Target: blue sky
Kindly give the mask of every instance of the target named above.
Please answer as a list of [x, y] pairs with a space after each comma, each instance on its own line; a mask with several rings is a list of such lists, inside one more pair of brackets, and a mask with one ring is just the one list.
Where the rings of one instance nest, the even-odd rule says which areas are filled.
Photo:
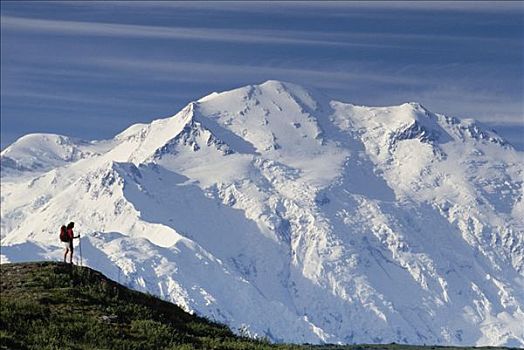
[[189, 102], [215, 91], [222, 91], [271, 79], [283, 80], [317, 88], [338, 100], [363, 105], [394, 105], [409, 101], [418, 101], [432, 111], [460, 117], [475, 118], [494, 128], [518, 148], [524, 151], [524, 2], [180, 2], [41, 2], [1, 1], [1, 144], [3, 148], [25, 134], [33, 132], [49, 132], [89, 139], [109, 138], [132, 124], [172, 115]]

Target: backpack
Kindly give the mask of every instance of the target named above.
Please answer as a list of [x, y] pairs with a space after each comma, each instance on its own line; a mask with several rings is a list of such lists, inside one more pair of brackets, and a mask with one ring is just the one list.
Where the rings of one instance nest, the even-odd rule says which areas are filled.
[[60, 229], [60, 236], [59, 234], [60, 241], [65, 242], [69, 242], [69, 238], [67, 234], [66, 226], [64, 224]]

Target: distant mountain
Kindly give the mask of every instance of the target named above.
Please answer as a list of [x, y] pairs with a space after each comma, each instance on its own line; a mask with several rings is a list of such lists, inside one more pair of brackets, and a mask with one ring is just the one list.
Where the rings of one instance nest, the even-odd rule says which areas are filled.
[[61, 224], [74, 220], [82, 239], [83, 260], [91, 267], [132, 288], [154, 294], [238, 330], [277, 341], [321, 343], [390, 343], [524, 346], [524, 156], [494, 132], [471, 120], [461, 120], [431, 112], [415, 102], [391, 107], [363, 107], [335, 101], [318, 92], [285, 82], [271, 81], [212, 95], [191, 103], [173, 117], [132, 126], [109, 141], [81, 141], [63, 136], [38, 134], [23, 137], [2, 152], [1, 237], [3, 262], [63, 258], [57, 230]]

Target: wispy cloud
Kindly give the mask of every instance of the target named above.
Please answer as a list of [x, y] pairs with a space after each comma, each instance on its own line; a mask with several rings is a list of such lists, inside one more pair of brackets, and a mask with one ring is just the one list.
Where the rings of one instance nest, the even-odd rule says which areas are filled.
[[[135, 96], [129, 98], [113, 96], [98, 96], [82, 93], [68, 93], [60, 92], [59, 94], [55, 93], [46, 93], [34, 91], [27, 89], [11, 89], [2, 95], [5, 97], [17, 98], [23, 100], [26, 104], [30, 101], [33, 101], [35, 105], [41, 105], [42, 101], [49, 103], [62, 103], [69, 104], [71, 109], [78, 108], [78, 104], [96, 106], [102, 108], [125, 104], [129, 106], [137, 106], [143, 108], [150, 107], [158, 107], [158, 102], [154, 102], [146, 98], [143, 100], [137, 100]], [[191, 99], [193, 96], [186, 94], [173, 94], [169, 96], [172, 99], [179, 98]]]
[[[523, 5], [518, 2], [504, 1], [354, 1], [348, 2], [330, 1], [326, 1], [326, 3], [312, 2], [309, 6], [315, 7], [340, 8], [350, 8], [394, 10], [399, 10], [436, 11], [454, 11], [497, 12], [509, 12], [517, 10], [524, 11]], [[308, 5], [306, 1], [300, 3], [308, 7]]]
[[[317, 39], [306, 39], [307, 33], [302, 33], [301, 37], [296, 36], [297, 32], [291, 33], [286, 31], [266, 30], [242, 30], [211, 28], [170, 27], [143, 25], [117, 24], [112, 23], [54, 20], [27, 18], [22, 17], [2, 16], [1, 22], [3, 28], [8, 29], [54, 33], [65, 35], [81, 35], [115, 37], [131, 37], [165, 39], [197, 40], [231, 42], [254, 44], [258, 43], [277, 44], [285, 44], [327, 46], [354, 46], [369, 47], [398, 48], [398, 45], [378, 44], [329, 40], [329, 38]], [[294, 36], [288, 34], [296, 34]]]
[[[51, 33], [63, 35], [75, 35], [113, 37], [168, 39], [213, 41], [255, 44], [268, 44], [354, 47], [392, 49], [420, 48], [415, 41], [439, 40], [464, 42], [481, 41], [487, 44], [524, 45], [520, 39], [502, 38], [440, 34], [365, 32], [344, 32], [284, 30], [252, 29], [231, 29], [204, 27], [174, 27], [97, 22], [75, 21], [43, 19], [9, 16], [1, 16], [1, 24], [4, 29], [42, 33]], [[439, 49], [424, 48], [427, 50], [442, 51], [443, 47]]]
[[176, 60], [169, 61], [165, 60], [142, 60], [113, 57], [111, 58], [95, 58], [85, 63], [87, 64], [119, 70], [141, 71], [148, 75], [156, 73], [161, 78], [169, 79], [177, 74], [182, 73], [192, 72], [191, 75], [196, 79], [202, 78], [208, 80], [210, 76], [223, 76], [229, 80], [233, 77], [251, 75], [255, 75], [263, 77], [295, 77], [301, 80], [318, 81], [372, 81], [382, 83], [409, 84], [411, 85], [422, 84], [426, 84], [417, 79], [406, 77], [388, 75], [383, 73], [374, 73], [367, 71], [355, 72], [335, 70], [298, 68], [272, 66], [252, 65], [244, 65], [223, 63], [201, 62], [192, 62]]
[[91, 7], [106, 7], [152, 9], [156, 8], [163, 9], [185, 9], [245, 12], [276, 12], [293, 9], [299, 9], [303, 11], [309, 9], [313, 11], [326, 10], [356, 9], [371, 10], [411, 10], [432, 12], [433, 11], [502, 12], [524, 11], [524, 5], [517, 1], [393, 1], [328, 1], [248, 1], [244, 2], [234, 1], [150, 1], [143, 2], [139, 1], [100, 1], [86, 2], [70, 1], [56, 1], [61, 5], [67, 5]]

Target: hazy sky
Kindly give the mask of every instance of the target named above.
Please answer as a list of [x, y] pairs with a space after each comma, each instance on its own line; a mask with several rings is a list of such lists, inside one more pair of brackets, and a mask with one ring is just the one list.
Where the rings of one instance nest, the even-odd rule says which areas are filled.
[[410, 101], [420, 102], [432, 111], [460, 117], [474, 118], [486, 123], [524, 151], [524, 3], [456, 2], [203, 2], [41, 2], [1, 1], [1, 144], [3, 148], [25, 134], [33, 132], [49, 132], [89, 139], [110, 138], [131, 124], [173, 115], [187, 103], [210, 93], [273, 79], [289, 81], [318, 88], [334, 98], [345, 102], [367, 105], [395, 105]]

